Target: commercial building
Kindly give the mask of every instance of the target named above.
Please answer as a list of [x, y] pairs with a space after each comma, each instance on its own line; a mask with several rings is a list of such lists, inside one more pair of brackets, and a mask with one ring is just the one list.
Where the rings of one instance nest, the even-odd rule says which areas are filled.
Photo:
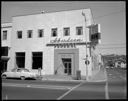
[[[58, 12], [46, 13], [44, 12], [40, 14], [26, 15], [20, 16], [16, 16], [12, 18], [12, 23], [8, 28], [8, 25], [5, 27], [2, 26], [2, 30], [1, 35], [4, 35], [5, 31], [9, 30], [8, 34], [10, 38], [7, 42], [8, 42], [7, 47], [10, 47], [8, 55], [9, 57], [7, 64], [7, 70], [9, 71], [13, 69], [14, 68], [26, 68], [32, 71], [33, 72], [38, 72], [39, 67], [40, 68], [43, 75], [63, 75], [76, 76], [77, 69], [81, 71], [81, 75], [91, 77], [95, 69], [94, 62], [94, 47], [91, 43], [91, 36], [89, 32], [89, 27], [87, 26], [92, 26], [93, 22], [92, 14], [90, 9], [81, 9], [79, 10], [64, 11]], [[3, 47], [5, 42], [2, 38], [2, 45]], [[87, 62], [87, 66], [85, 63], [86, 57], [88, 61]]]

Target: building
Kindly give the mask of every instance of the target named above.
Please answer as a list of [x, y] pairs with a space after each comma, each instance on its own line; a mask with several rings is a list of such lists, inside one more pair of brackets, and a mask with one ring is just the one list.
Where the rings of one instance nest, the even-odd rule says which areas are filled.
[[11, 43], [11, 38], [12, 24], [10, 23], [4, 23], [6, 24], [2, 24], [1, 27], [1, 38], [2, 42], [1, 47], [2, 45], [1, 50], [2, 50], [1, 59], [0, 64], [1, 62], [1, 68], [2, 66], [1, 71], [3, 72], [7, 70], [7, 65], [8, 61], [10, 58], [9, 54]]
[[[30, 15], [16, 16], [12, 18], [12, 23], [10, 27], [5, 26], [9, 29], [6, 30], [12, 30], [9, 34], [10, 39], [8, 45], [10, 48], [8, 56], [10, 57], [7, 64], [7, 70], [9, 71], [13, 69], [14, 68], [26, 68], [32, 71], [33, 72], [37, 72], [40, 67], [43, 75], [56, 75], [54, 74], [63, 75], [76, 76], [77, 69], [81, 71], [81, 75], [91, 77], [94, 69], [91, 68], [95, 68], [92, 64], [94, 60], [92, 60], [94, 51], [94, 48], [90, 46], [91, 41], [90, 38], [89, 30], [88, 26], [92, 25], [93, 24], [93, 20], [92, 16], [91, 11], [90, 9], [81, 9], [79, 10], [63, 11], [59, 12], [47, 13], [36, 14]], [[86, 66], [85, 61], [87, 57], [88, 63]], [[4, 27], [2, 27], [3, 34], [5, 33], [4, 31]], [[4, 40], [2, 40], [2, 44], [4, 44]]]

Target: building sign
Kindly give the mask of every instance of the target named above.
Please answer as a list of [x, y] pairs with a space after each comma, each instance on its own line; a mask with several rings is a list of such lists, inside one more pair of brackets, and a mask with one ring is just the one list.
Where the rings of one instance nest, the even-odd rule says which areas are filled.
[[70, 37], [67, 39], [55, 38], [54, 40], [50, 40], [50, 43], [74, 43], [83, 42], [83, 40], [81, 39], [71, 39]]
[[89, 29], [90, 37], [90, 41], [95, 44], [99, 43], [99, 41], [101, 38], [100, 24], [94, 24], [96, 25], [92, 25], [88, 27]]

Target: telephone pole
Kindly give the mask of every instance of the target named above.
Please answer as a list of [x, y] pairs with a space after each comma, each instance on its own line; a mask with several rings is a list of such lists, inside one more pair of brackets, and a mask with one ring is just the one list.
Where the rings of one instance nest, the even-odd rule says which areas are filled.
[[86, 39], [85, 37], [86, 41], [86, 57], [85, 61], [86, 65], [86, 80], [88, 80], [88, 57], [87, 53], [88, 55], [87, 50], [87, 39], [86, 26], [86, 17], [84, 12], [82, 10], [82, 15], [84, 16], [85, 22], [85, 32], [86, 36], [85, 34]]

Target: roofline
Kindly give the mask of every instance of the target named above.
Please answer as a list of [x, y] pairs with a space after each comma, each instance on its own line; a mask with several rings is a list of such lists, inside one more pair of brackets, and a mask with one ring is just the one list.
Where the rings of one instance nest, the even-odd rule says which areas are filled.
[[46, 14], [53, 13], [64, 12], [68, 12], [66, 11], [70, 12], [71, 11], [84, 10], [90, 9], [91, 10], [90, 8], [80, 8], [82, 9], [78, 9], [66, 10], [58, 11], [50, 12], [38, 13], [29, 14], [21, 15], [12, 16], [12, 17], [16, 17], [25, 16], [33, 15]]
[[12, 27], [12, 23], [2, 23], [1, 26], [1, 28], [7, 28]]

